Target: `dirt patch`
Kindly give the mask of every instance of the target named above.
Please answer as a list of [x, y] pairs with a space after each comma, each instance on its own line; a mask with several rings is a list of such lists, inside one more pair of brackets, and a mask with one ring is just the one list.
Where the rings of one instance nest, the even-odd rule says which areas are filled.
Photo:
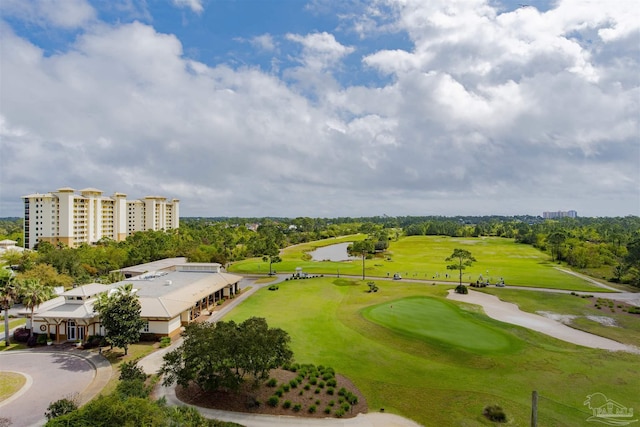
[[[349, 418], [368, 411], [366, 400], [360, 391], [345, 376], [335, 375], [336, 385], [333, 389], [334, 395], [329, 394], [329, 388], [325, 382], [324, 387], [320, 387], [321, 378], [317, 378], [317, 384], [312, 385], [311, 380], [307, 377], [296, 387], [283, 392], [282, 396], [278, 398], [278, 404], [274, 407], [269, 405], [268, 401], [283, 384], [289, 384], [298, 377], [298, 373], [280, 369], [271, 370], [270, 377], [278, 382], [275, 387], [268, 387], [266, 381], [254, 388], [252, 383], [247, 383], [237, 392], [222, 391], [206, 392], [193, 383], [188, 388], [176, 387], [176, 396], [185, 403], [207, 408], [258, 414], [285, 415], [316, 418], [337, 417]], [[338, 394], [341, 387], [357, 397], [357, 403], [352, 406], [347, 404], [345, 397]], [[285, 402], [290, 402], [289, 407], [285, 407]], [[309, 412], [311, 407], [315, 407], [315, 411]], [[299, 404], [299, 411], [294, 409]], [[342, 407], [344, 414], [340, 413]]]

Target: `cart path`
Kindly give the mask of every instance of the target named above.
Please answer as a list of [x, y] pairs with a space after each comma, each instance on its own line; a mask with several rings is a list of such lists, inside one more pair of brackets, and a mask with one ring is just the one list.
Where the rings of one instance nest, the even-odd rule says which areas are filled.
[[379, 412], [360, 414], [352, 418], [311, 418], [288, 416], [267, 415], [236, 412], [205, 408], [186, 404], [178, 399], [175, 394], [175, 386], [167, 387], [158, 386], [156, 390], [156, 398], [164, 397], [169, 405], [179, 405], [192, 406], [207, 418], [237, 423], [247, 427], [366, 427], [421, 427], [421, 425], [413, 421], [395, 414]]

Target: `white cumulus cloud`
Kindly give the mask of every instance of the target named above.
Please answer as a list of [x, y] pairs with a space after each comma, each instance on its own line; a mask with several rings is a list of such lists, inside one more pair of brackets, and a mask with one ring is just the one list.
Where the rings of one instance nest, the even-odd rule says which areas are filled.
[[[2, 207], [12, 214], [20, 214], [20, 195], [67, 186], [100, 188], [107, 192], [121, 191], [135, 197], [156, 193], [181, 199], [183, 215], [297, 216], [539, 213], [544, 210], [573, 209], [584, 215], [640, 214], [640, 68], [639, 23], [634, 18], [633, 2], [556, 1], [547, 12], [528, 7], [505, 12], [487, 0], [379, 1], [355, 10], [339, 29], [296, 34], [268, 34], [246, 39], [273, 55], [281, 70], [266, 72], [251, 64], [241, 67], [190, 60], [178, 35], [161, 32], [148, 23], [91, 23], [96, 14], [81, 6], [65, 25], [83, 28], [64, 50], [49, 52], [4, 22], [1, 31], [0, 112]], [[53, 15], [11, 1], [12, 18], [63, 26]], [[377, 48], [375, 41], [387, 32], [406, 35], [404, 47]], [[373, 72], [381, 78], [361, 83], [358, 74]], [[179, 3], [198, 12], [199, 1]], [[345, 68], [347, 60], [360, 64], [361, 68]], [[394, 12], [383, 18], [380, 11]]]
[[188, 8], [192, 10], [193, 12], [198, 13], [198, 14], [203, 12], [204, 10], [203, 3], [202, 5], [202, 0], [172, 0], [173, 4], [178, 7], [183, 8]]

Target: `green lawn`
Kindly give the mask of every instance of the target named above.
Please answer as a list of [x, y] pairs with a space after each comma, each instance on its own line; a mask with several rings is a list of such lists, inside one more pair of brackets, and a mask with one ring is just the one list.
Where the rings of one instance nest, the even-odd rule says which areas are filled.
[[[120, 369], [121, 362], [138, 360], [157, 350], [157, 345], [153, 342], [140, 342], [129, 345], [128, 353], [125, 357], [124, 350], [120, 348], [108, 349], [103, 349], [102, 353], [110, 363], [113, 369], [110, 381], [106, 385], [101, 392], [103, 394], [109, 394], [114, 391], [119, 381]], [[91, 352], [97, 352], [99, 349], [92, 349]]]
[[[557, 264], [551, 263], [548, 255], [528, 245], [518, 244], [511, 239], [492, 237], [470, 238], [455, 238], [439, 236], [410, 236], [391, 242], [387, 253], [365, 261], [365, 277], [388, 277], [399, 272], [405, 280], [418, 280], [431, 282], [435, 280], [456, 282], [459, 278], [457, 271], [447, 270], [445, 259], [457, 248], [468, 249], [477, 260], [471, 267], [464, 271], [463, 283], [475, 282], [481, 274], [484, 280], [488, 278], [494, 283], [502, 277], [510, 285], [565, 289], [578, 291], [599, 292], [604, 290], [584, 280], [556, 269]], [[362, 239], [365, 235], [355, 235], [294, 246], [283, 250], [281, 256], [283, 261], [272, 266], [278, 272], [294, 272], [297, 267], [302, 267], [303, 271], [314, 274], [334, 274], [362, 276], [362, 264], [360, 260], [340, 262], [313, 262], [306, 253], [316, 247]], [[267, 273], [269, 269], [268, 263], [256, 258], [233, 263], [229, 271], [241, 273]]]
[[[583, 426], [590, 413], [583, 403], [588, 394], [599, 392], [630, 407], [637, 407], [640, 377], [637, 373], [639, 356], [578, 347], [516, 326], [494, 321], [477, 310], [477, 306], [459, 305], [444, 299], [448, 287], [405, 282], [377, 281], [379, 293], [368, 293], [365, 281], [327, 278], [282, 282], [278, 291], [261, 290], [234, 310], [225, 320], [241, 321], [251, 316], [264, 316], [270, 325], [285, 329], [292, 337], [292, 348], [298, 362], [328, 365], [350, 378], [365, 395], [371, 411], [381, 409], [403, 415], [427, 426], [471, 426], [492, 425], [480, 415], [487, 404], [499, 404], [504, 408], [513, 425], [529, 425], [531, 391], [536, 390], [540, 393], [539, 426]], [[460, 346], [473, 333], [483, 333], [491, 343], [484, 348], [478, 343]], [[408, 315], [393, 320], [384, 310], [391, 305]], [[419, 316], [428, 326], [414, 321], [413, 316]], [[458, 325], [453, 329], [449, 321], [457, 318]], [[508, 346], [501, 345], [503, 337], [507, 337]], [[427, 319], [431, 316], [442, 319]]]
[[480, 354], [494, 355], [518, 350], [518, 342], [503, 331], [483, 322], [472, 314], [461, 309], [453, 303], [434, 298], [418, 297], [409, 297], [395, 301], [391, 304], [385, 303], [368, 307], [363, 310], [363, 315], [367, 319], [392, 330], [407, 337], [426, 341], [435, 346], [440, 345], [444, 351], [451, 348], [461, 348], [470, 352]]
[[0, 341], [0, 351], [1, 351], [24, 350], [28, 348], [26, 345], [27, 344], [17, 343], [13, 340], [11, 340], [11, 342], [9, 346], [5, 346], [5, 340], [3, 339], [1, 340]]
[[7, 399], [17, 392], [23, 387], [26, 382], [26, 377], [20, 373], [12, 372], [4, 372], [0, 371], [0, 402]]
[[[10, 330], [16, 327], [22, 326], [26, 324], [26, 318], [16, 318], [14, 319], [10, 318], [9, 321], [9, 326]], [[4, 324], [4, 320], [0, 320], [0, 335], [4, 336], [5, 327]]]

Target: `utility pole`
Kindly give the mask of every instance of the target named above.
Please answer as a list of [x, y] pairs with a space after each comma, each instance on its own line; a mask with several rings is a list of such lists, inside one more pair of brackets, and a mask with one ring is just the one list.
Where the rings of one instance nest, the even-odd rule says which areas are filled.
[[363, 248], [362, 255], [362, 280], [365, 280], [365, 256], [366, 252]]
[[533, 392], [532, 390], [532, 404], [531, 423], [531, 427], [537, 427], [537, 419], [538, 399], [538, 392], [534, 390]]

